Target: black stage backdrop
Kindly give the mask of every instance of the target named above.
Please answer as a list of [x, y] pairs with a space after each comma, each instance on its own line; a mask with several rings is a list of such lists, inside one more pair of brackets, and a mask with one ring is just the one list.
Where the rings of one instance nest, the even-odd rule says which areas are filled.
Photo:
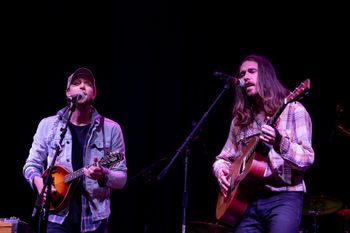
[[[260, 3], [232, 3], [228, 1], [205, 3], [201, 1], [152, 1], [91, 1], [16, 2], [10, 6], [6, 21], [3, 46], [5, 50], [4, 66], [10, 70], [3, 77], [3, 121], [5, 142], [3, 146], [2, 187], [0, 203], [0, 217], [7, 218], [14, 216], [29, 222], [34, 205], [35, 196], [21, 174], [39, 119], [53, 114], [65, 104], [66, 77], [78, 67], [83, 66], [89, 67], [95, 74], [98, 94], [95, 105], [100, 113], [119, 122], [124, 132], [127, 151], [129, 181], [124, 189], [112, 191], [112, 213], [110, 221], [110, 232], [180, 232], [182, 221], [182, 203], [184, 156], [179, 156], [161, 182], [156, 179], [210, 105], [222, 90], [224, 83], [212, 75], [215, 70], [231, 74], [245, 54], [252, 53], [264, 54], [273, 62], [284, 84], [292, 90], [308, 77], [311, 81], [311, 91], [302, 101], [313, 119], [313, 144], [316, 154], [315, 164], [308, 172], [306, 178], [309, 196], [334, 198], [342, 202], [345, 209], [349, 203], [349, 173], [347, 169], [350, 155], [346, 147], [350, 141], [350, 135], [336, 127], [340, 125], [349, 130], [349, 99], [347, 86], [349, 57], [348, 15], [340, 4], [319, 5], [304, 4], [267, 6]], [[214, 223], [216, 200], [219, 191], [211, 170], [211, 165], [225, 142], [231, 118], [231, 106], [235, 91], [231, 88], [223, 95], [199, 129], [189, 146], [187, 228], [193, 227], [192, 221]], [[319, 232], [341, 232], [343, 223], [337, 212], [319, 217]], [[310, 216], [304, 215], [303, 228], [310, 228]]]

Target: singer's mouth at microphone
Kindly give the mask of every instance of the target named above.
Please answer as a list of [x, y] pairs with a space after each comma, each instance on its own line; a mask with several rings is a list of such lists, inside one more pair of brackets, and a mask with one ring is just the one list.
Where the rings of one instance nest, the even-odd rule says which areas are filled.
[[255, 84], [248, 82], [247, 81], [244, 85], [245, 89], [246, 88], [256, 85]]

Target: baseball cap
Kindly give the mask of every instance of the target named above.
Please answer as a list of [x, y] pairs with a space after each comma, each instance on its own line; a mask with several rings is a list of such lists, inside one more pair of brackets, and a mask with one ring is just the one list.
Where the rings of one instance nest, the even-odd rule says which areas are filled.
[[81, 67], [77, 69], [68, 77], [67, 86], [67, 90], [71, 84], [78, 78], [84, 78], [90, 80], [93, 86], [93, 88], [96, 88], [95, 83], [95, 79], [93, 74], [90, 69], [83, 67]]

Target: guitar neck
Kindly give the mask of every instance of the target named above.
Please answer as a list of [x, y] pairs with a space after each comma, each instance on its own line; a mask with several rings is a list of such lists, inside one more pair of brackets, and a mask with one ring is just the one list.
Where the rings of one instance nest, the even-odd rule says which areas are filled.
[[286, 104], [284, 103], [282, 104], [281, 104], [274, 114], [269, 120], [267, 123], [268, 125], [273, 126], [276, 122], [278, 118], [286, 106]]
[[[87, 166], [84, 167], [87, 168], [88, 168], [91, 166], [101, 166], [109, 168], [110, 167], [114, 164], [122, 160], [124, 155], [122, 155], [124, 154], [119, 152], [117, 153], [108, 153], [99, 161], [94, 164], [91, 164]], [[83, 175], [84, 174], [83, 171], [84, 168], [81, 168], [71, 173], [66, 175], [64, 178], [64, 182], [67, 183]]]
[[307, 94], [309, 89], [310, 89], [310, 81], [311, 80], [307, 79], [305, 81], [301, 83], [298, 87], [285, 98], [283, 102], [276, 111], [275, 113], [270, 119], [267, 123], [268, 125], [272, 126], [276, 123], [277, 119], [280, 115], [288, 103], [292, 103], [291, 102], [301, 98], [303, 97], [303, 94]]
[[[67, 183], [68, 183], [73, 180], [83, 175], [84, 174], [83, 170], [84, 168], [81, 168], [71, 173], [66, 175], [64, 178], [64, 182]], [[84, 167], [87, 168], [91, 166], [92, 165], [88, 165], [90, 166]]]
[[[271, 126], [273, 126], [276, 122], [278, 118], [286, 106], [288, 104], [284, 103], [280, 105], [272, 117], [268, 120], [267, 124]], [[248, 160], [252, 156], [255, 151], [257, 147], [260, 143], [261, 142], [260, 137], [251, 147], [249, 151], [245, 154], [247, 155], [246, 157]]]

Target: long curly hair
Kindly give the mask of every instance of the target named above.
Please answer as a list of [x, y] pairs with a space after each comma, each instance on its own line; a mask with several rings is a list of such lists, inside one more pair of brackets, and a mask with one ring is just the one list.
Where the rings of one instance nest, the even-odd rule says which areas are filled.
[[[239, 67], [246, 61], [255, 61], [258, 65], [258, 73], [257, 92], [257, 96], [253, 97], [248, 97], [244, 89], [244, 88], [237, 86], [234, 104], [232, 114], [233, 112], [233, 119], [236, 126], [244, 127], [250, 124], [254, 121], [255, 114], [257, 110], [263, 108], [263, 109], [267, 115], [271, 116], [283, 102], [284, 98], [291, 92], [286, 88], [284, 87], [277, 77], [277, 75], [274, 67], [268, 59], [260, 55], [252, 54], [245, 57], [242, 61]], [[256, 106], [258, 105], [264, 105], [262, 106]]]

